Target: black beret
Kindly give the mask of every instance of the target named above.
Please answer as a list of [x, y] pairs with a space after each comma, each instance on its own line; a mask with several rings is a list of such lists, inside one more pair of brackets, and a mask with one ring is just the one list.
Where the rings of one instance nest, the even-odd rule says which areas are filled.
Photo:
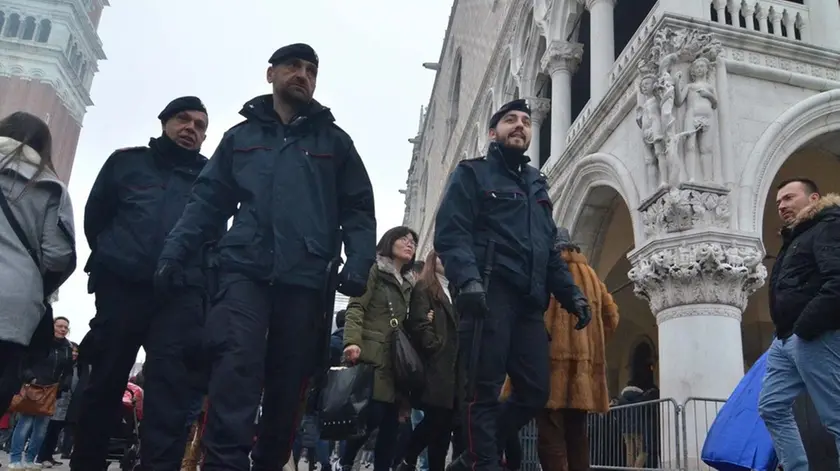
[[306, 44], [301, 43], [297, 43], [282, 47], [273, 53], [268, 62], [272, 65], [276, 65], [290, 59], [301, 59], [312, 63], [318, 66], [319, 64], [319, 60], [318, 56], [312, 47]]
[[531, 110], [525, 99], [517, 99], [505, 104], [490, 118], [489, 125], [489, 129], [493, 129], [505, 115], [511, 111], [519, 111], [524, 112], [530, 116]]
[[207, 112], [206, 108], [200, 99], [194, 96], [185, 96], [174, 99], [170, 102], [159, 115], [158, 118], [164, 123], [177, 114], [183, 111], [200, 111], [206, 114]]

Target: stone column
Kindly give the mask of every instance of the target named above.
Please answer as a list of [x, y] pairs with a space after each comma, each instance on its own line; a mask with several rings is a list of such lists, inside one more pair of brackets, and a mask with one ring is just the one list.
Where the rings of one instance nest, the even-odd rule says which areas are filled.
[[540, 145], [541, 147], [540, 136], [541, 126], [551, 109], [551, 100], [545, 98], [535, 97], [530, 97], [526, 99], [531, 111], [532, 135], [530, 145], [525, 154], [531, 159], [528, 164], [538, 169], [541, 167], [540, 162]]
[[549, 75], [552, 81], [551, 134], [550, 154], [552, 158], [557, 157], [565, 151], [566, 141], [571, 124], [571, 78], [577, 69], [582, 57], [584, 49], [582, 44], [558, 41], [553, 41], [548, 45], [545, 53], [541, 59], [541, 66]]
[[586, 7], [590, 14], [590, 50], [591, 72], [590, 99], [592, 103], [597, 103], [606, 93], [609, 87], [609, 73], [615, 61], [614, 22], [614, 10], [615, 0], [586, 0]]
[[[727, 399], [744, 374], [741, 329], [741, 317], [750, 295], [763, 285], [767, 272], [763, 264], [764, 252], [760, 234], [738, 233], [730, 228], [728, 190], [697, 185], [684, 184], [677, 188], [659, 190], [639, 208], [647, 241], [627, 256], [634, 267], [627, 275], [634, 284], [637, 296], [648, 301], [658, 325], [659, 383], [661, 397], [673, 399], [684, 407], [682, 413], [687, 438], [689, 462], [697, 462], [707, 432], [720, 406], [701, 399]], [[669, 431], [667, 438], [664, 429], [662, 439], [675, 440], [675, 431]]]

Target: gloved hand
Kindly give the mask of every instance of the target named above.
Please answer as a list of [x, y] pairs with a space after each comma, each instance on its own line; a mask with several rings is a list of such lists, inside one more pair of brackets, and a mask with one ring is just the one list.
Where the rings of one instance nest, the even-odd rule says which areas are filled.
[[456, 306], [460, 313], [475, 316], [485, 316], [490, 312], [486, 300], [486, 294], [482, 285], [477, 281], [473, 280], [466, 283], [459, 291], [456, 298]]
[[367, 279], [360, 277], [348, 270], [346, 266], [339, 272], [339, 283], [337, 289], [338, 292], [350, 297], [360, 297], [365, 294], [367, 282]]
[[575, 300], [575, 304], [574, 309], [569, 312], [578, 318], [578, 322], [575, 326], [575, 330], [582, 330], [590, 323], [592, 318], [588, 300], [584, 297], [580, 297]]
[[185, 286], [184, 273], [183, 267], [177, 261], [168, 259], [161, 259], [158, 264], [154, 277], [154, 287], [156, 295], [160, 298], [167, 298], [176, 290], [181, 289]]

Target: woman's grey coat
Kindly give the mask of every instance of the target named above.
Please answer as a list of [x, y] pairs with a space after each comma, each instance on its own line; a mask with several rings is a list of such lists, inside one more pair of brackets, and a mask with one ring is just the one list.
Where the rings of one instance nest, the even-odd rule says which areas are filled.
[[[0, 211], [0, 284], [3, 288], [0, 292], [0, 340], [28, 346], [39, 322], [46, 310], [43, 278], [45, 273], [60, 274], [58, 278], [59, 285], [65, 281], [76, 268], [75, 238], [72, 207], [66, 187], [51, 170], [45, 169], [27, 188], [27, 184], [35, 175], [41, 157], [32, 148], [25, 146], [23, 154], [25, 159], [15, 161], [0, 170], [0, 190], [6, 198], [13, 213], [39, 258], [41, 267], [40, 271], [18, 238], [4, 215]], [[18, 141], [5, 137], [0, 137], [0, 156], [6, 156], [19, 146]]]

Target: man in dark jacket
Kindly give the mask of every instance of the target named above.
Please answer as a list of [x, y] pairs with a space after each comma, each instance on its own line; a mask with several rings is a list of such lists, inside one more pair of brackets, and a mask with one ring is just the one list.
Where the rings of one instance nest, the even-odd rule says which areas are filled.
[[[142, 459], [148, 470], [178, 470], [185, 445], [186, 433], [184, 426], [194, 393], [183, 384], [187, 371], [184, 359], [190, 349], [196, 347], [204, 313], [204, 278], [200, 253], [190, 259], [178, 283], [182, 289], [165, 298], [155, 295], [153, 277], [166, 234], [172, 229], [184, 209], [190, 188], [207, 161], [200, 151], [208, 124], [207, 111], [197, 97], [182, 97], [170, 102], [159, 115], [163, 135], [150, 141], [148, 146], [117, 150], [106, 161], [93, 186], [85, 210], [85, 233], [92, 252], [85, 271], [90, 274], [89, 289], [96, 297], [97, 312], [90, 324], [91, 331], [84, 341], [84, 355], [93, 362], [90, 379], [83, 398], [71, 468], [80, 471], [103, 469], [108, 451], [108, 441], [120, 414], [121, 402], [127, 380], [141, 346], [145, 348], [147, 370], [142, 441]], [[217, 239], [224, 229], [223, 223], [213, 228]]]
[[312, 98], [318, 73], [318, 57], [309, 45], [296, 44], [281, 48], [270, 57], [266, 78], [273, 88], [273, 94], [253, 98], [240, 112], [246, 120], [225, 133], [211, 161], [197, 180], [183, 216], [168, 237], [158, 267], [156, 282], [164, 290], [182, 270], [183, 262], [202, 246], [211, 228], [233, 216], [233, 225], [218, 244], [219, 294], [207, 318], [207, 346], [213, 359], [209, 391], [209, 414], [203, 442], [207, 451], [203, 470], [250, 470], [249, 453], [254, 442], [254, 417], [264, 385], [265, 394], [258, 442], [253, 451], [254, 470], [276, 470], [288, 460], [298, 411], [307, 380], [314, 372], [323, 325], [325, 303], [326, 269], [342, 241], [347, 260], [339, 276], [339, 291], [349, 296], [362, 296], [375, 255], [375, 220], [373, 194], [368, 174], [349, 136], [335, 124], [331, 112]]
[[785, 471], [805, 471], [810, 468], [793, 412], [793, 404], [802, 391], [807, 391], [823, 424], [833, 434], [840, 453], [840, 409], [837, 404], [840, 392], [840, 271], [840, 196], [835, 194], [820, 196], [816, 184], [809, 179], [798, 178], [785, 181], [778, 188], [776, 201], [779, 214], [784, 224], [782, 231], [782, 246], [773, 267], [769, 284], [769, 309], [777, 332], [767, 355], [767, 370], [759, 400], [759, 412], [766, 425]]
[[[505, 105], [491, 117], [489, 124], [491, 144], [487, 157], [461, 161], [451, 175], [436, 217], [434, 246], [445, 268], [446, 276], [457, 293], [456, 302], [464, 327], [473, 325], [477, 317], [485, 318], [477, 365], [470, 375], [475, 377], [475, 395], [462, 407], [469, 449], [450, 464], [450, 469], [498, 470], [503, 446], [546, 405], [549, 394], [549, 346], [543, 318], [551, 292], [566, 310], [579, 318], [577, 329], [584, 328], [590, 320], [588, 302], [573, 280], [567, 266], [554, 247], [557, 230], [552, 217], [552, 204], [548, 194], [545, 176], [528, 164], [529, 158], [524, 154], [531, 141], [530, 110], [525, 100], [516, 100]], [[460, 355], [465, 366], [470, 364], [474, 329], [465, 328], [460, 338]], [[511, 380], [514, 394], [501, 406], [498, 397], [507, 372]], [[489, 262], [492, 273], [489, 292], [484, 291], [482, 270]], [[495, 258], [487, 261], [487, 246], [495, 243]]]

